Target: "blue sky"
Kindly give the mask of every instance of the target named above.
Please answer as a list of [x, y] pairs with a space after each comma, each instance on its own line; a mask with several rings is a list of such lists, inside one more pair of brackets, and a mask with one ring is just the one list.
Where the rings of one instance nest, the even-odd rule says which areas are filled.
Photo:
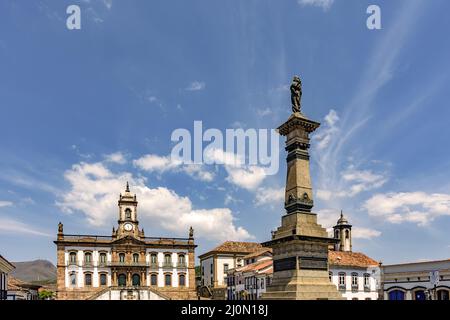
[[[281, 137], [280, 168], [278, 175], [264, 177], [259, 170], [230, 168], [222, 165], [186, 166], [173, 164], [168, 157], [174, 144], [169, 140], [173, 130], [179, 128], [193, 129], [194, 120], [202, 120], [204, 128], [277, 128], [290, 114], [289, 82], [295, 73], [303, 79], [303, 108], [307, 116], [323, 123], [313, 138], [311, 171], [315, 193], [315, 211], [324, 227], [333, 226], [342, 208], [354, 227], [354, 249], [386, 263], [450, 257], [450, 201], [449, 102], [450, 41], [447, 34], [450, 24], [447, 14], [450, 4], [444, 0], [420, 1], [303, 0], [191, 1], [43, 0], [30, 2], [1, 0], [0, 5], [0, 106], [2, 113], [0, 155], [0, 253], [12, 261], [43, 258], [55, 261], [56, 251], [53, 242], [59, 221], [63, 222], [66, 233], [101, 234], [109, 235], [117, 220], [117, 198], [128, 179], [140, 202], [138, 214], [147, 236], [186, 236], [190, 225], [196, 229], [197, 255], [225, 240], [265, 241], [279, 224], [283, 210], [283, 190], [285, 175], [285, 156]], [[82, 30], [67, 30], [66, 25], [66, 7], [72, 4], [81, 6]], [[372, 3], [381, 7], [382, 30], [368, 30], [366, 9]]]

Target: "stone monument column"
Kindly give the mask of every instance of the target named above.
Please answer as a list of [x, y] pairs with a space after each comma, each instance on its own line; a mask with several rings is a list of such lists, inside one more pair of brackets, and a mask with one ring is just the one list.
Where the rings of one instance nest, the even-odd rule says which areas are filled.
[[[262, 299], [304, 300], [327, 299], [343, 299], [335, 285], [330, 282], [328, 267], [328, 246], [335, 244], [336, 240], [329, 237], [325, 229], [317, 223], [317, 215], [311, 211], [313, 207], [313, 193], [310, 174], [309, 161], [310, 134], [319, 127], [320, 123], [310, 120], [299, 111], [301, 91], [301, 85], [299, 90], [291, 90], [292, 94], [300, 95], [300, 97], [292, 97], [293, 105], [293, 112], [289, 119], [278, 128], [278, 132], [286, 137], [287, 165], [287, 173], [285, 193], [285, 207], [286, 213], [282, 216], [281, 225], [272, 235], [272, 239], [262, 244], [273, 249], [273, 283], [267, 287], [267, 291], [262, 295]], [[298, 77], [294, 77], [293, 86], [301, 82]]]

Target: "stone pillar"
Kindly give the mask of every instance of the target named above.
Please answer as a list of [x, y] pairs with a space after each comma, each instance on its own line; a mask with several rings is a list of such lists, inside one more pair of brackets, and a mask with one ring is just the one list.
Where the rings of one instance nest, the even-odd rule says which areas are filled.
[[307, 118], [299, 112], [294, 112], [287, 121], [278, 128], [279, 134], [286, 136], [287, 166], [287, 172], [285, 194], [285, 206], [286, 214], [282, 216], [281, 225], [272, 235], [272, 239], [262, 245], [273, 248], [273, 266], [274, 270], [272, 284], [268, 286], [266, 292], [262, 295], [262, 299], [306, 300], [323, 299], [343, 299], [334, 284], [329, 280], [328, 267], [328, 247], [336, 243], [336, 239], [328, 237], [327, 231], [317, 223], [317, 215], [311, 212], [314, 202], [310, 175], [308, 150], [310, 146], [309, 134], [316, 130], [320, 124]]
[[65, 272], [66, 268], [65, 253], [65, 249], [64, 245], [57, 244], [57, 299], [64, 299], [64, 293], [66, 290], [66, 285]]

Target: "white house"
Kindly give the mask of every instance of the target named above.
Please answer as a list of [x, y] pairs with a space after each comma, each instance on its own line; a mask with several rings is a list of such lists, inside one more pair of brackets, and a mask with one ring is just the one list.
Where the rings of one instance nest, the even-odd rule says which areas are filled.
[[8, 274], [16, 267], [12, 264], [2, 256], [0, 254], [0, 300], [7, 300], [8, 282]]

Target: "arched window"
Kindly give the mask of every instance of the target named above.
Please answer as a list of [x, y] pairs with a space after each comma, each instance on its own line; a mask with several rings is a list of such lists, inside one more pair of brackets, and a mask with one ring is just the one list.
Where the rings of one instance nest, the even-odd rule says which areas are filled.
[[133, 253], [133, 262], [135, 263], [139, 262], [139, 254], [135, 253], [134, 255]]
[[85, 252], [84, 257], [84, 261], [86, 266], [88, 266], [92, 265], [92, 253], [90, 252]]
[[417, 290], [415, 291], [414, 292], [414, 300], [418, 300], [421, 301], [426, 300], [425, 295], [425, 291], [423, 290]]
[[73, 287], [75, 287], [77, 282], [76, 275], [75, 271], [74, 273], [73, 271], [70, 275], [70, 285]]
[[150, 261], [152, 265], [156, 265], [157, 263], [157, 254], [153, 253], [152, 253], [150, 257]]
[[76, 264], [77, 262], [77, 253], [75, 252], [70, 252], [69, 257], [69, 264]]
[[353, 273], [351, 274], [352, 280], [352, 289], [353, 291], [357, 291], [358, 289], [358, 273]]
[[106, 266], [107, 258], [107, 254], [103, 252], [101, 254], [100, 252], [99, 259], [99, 264], [104, 266], [105, 264]]
[[85, 286], [92, 286], [92, 274], [90, 273], [85, 273], [85, 283], [84, 281]]
[[364, 287], [366, 291], [370, 289], [370, 274], [366, 273], [364, 275]]
[[393, 290], [389, 292], [388, 297], [389, 295], [389, 300], [404, 300], [405, 294], [403, 291], [399, 290]]
[[349, 230], [346, 230], [345, 233], [345, 238], [348, 239], [349, 239], [349, 232], [350, 234]]
[[178, 257], [178, 265], [182, 267], [184, 267], [186, 265], [185, 256], [184, 254], [179, 254]]
[[185, 282], [185, 276], [184, 274], [180, 274], [179, 277], [179, 285], [180, 287], [184, 287], [186, 285]]
[[337, 238], [338, 240], [339, 236], [339, 230], [335, 230], [335, 238]]
[[171, 254], [165, 254], [164, 257], [164, 265], [168, 267], [170, 267], [172, 263], [171, 256]]
[[131, 211], [128, 207], [125, 211], [125, 217], [127, 220], [131, 219]]
[[119, 256], [119, 262], [124, 263], [125, 261], [125, 254], [124, 253], [120, 253]]
[[165, 277], [165, 286], [171, 286], [172, 284], [172, 275], [170, 274], [165, 274], [164, 279]]
[[135, 286], [140, 286], [140, 276], [137, 274], [133, 274], [132, 279], [132, 285]]
[[346, 274], [342, 272], [340, 273], [339, 274], [339, 289], [341, 290], [345, 290], [346, 288]]
[[118, 277], [118, 285], [121, 286], [126, 286], [126, 275], [124, 274], [120, 274]]
[[106, 286], [107, 284], [107, 275], [105, 273], [101, 273], [100, 276], [100, 286]]
[[157, 274], [151, 274], [151, 279], [150, 277], [151, 283], [150, 282], [151, 286], [157, 286]]

